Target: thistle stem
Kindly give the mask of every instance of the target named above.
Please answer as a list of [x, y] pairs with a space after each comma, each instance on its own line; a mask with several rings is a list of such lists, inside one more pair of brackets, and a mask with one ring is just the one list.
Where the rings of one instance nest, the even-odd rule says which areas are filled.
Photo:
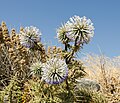
[[[66, 80], [66, 86], [67, 84], [66, 88], [69, 92], [69, 86], [67, 78]], [[65, 46], [65, 50], [67, 53], [68, 48], [66, 43]], [[66, 64], [68, 64], [68, 62], [67, 58], [65, 58]]]

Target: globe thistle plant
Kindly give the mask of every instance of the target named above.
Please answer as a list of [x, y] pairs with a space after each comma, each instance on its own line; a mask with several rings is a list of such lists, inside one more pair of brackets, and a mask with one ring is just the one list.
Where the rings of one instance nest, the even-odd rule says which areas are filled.
[[[93, 24], [90, 19], [88, 19], [85, 17], [73, 16], [67, 22], [60, 26], [57, 30], [57, 37], [59, 41], [63, 43], [64, 48], [59, 48], [55, 46], [46, 48], [48, 45], [44, 46], [41, 42], [41, 34], [40, 30], [35, 27], [31, 26], [29, 27], [21, 28], [18, 36], [13, 29], [9, 36], [9, 33], [5, 23], [2, 23], [0, 30], [1, 39], [0, 46], [0, 73], [0, 96], [3, 92], [2, 98], [0, 97], [1, 102], [7, 102], [13, 103], [18, 102], [23, 103], [36, 103], [40, 102], [45, 103], [71, 103], [84, 102], [88, 103], [89, 101], [93, 103], [94, 100], [99, 100], [93, 92], [97, 91], [102, 92], [101, 86], [97, 82], [87, 79], [80, 79], [85, 76], [86, 72], [84, 70], [83, 64], [81, 60], [77, 59], [76, 54], [85, 43], [87, 44], [94, 34], [94, 28]], [[17, 72], [13, 71], [17, 69]], [[94, 103], [99, 103], [95, 101]]]
[[57, 29], [57, 37], [61, 43], [62, 42], [64, 44], [65, 44], [71, 41], [71, 39], [67, 37], [68, 32], [69, 30], [69, 26], [65, 24], [63, 25]]
[[31, 67], [30, 66], [31, 75], [38, 76], [38, 77], [42, 77], [42, 72], [43, 74], [42, 67], [43, 67], [41, 62], [35, 62], [37, 63], [33, 63]]
[[46, 80], [44, 81], [50, 84], [57, 84], [61, 83], [67, 78], [68, 74], [68, 70], [67, 65], [64, 60], [62, 60], [57, 58], [53, 58], [49, 60], [43, 65], [42, 71], [43, 69], [43, 73], [42, 80]]
[[81, 17], [74, 15], [76, 16], [71, 17], [70, 20], [65, 24], [69, 26], [69, 32], [67, 36], [70, 40], [71, 39], [77, 43], [77, 45], [83, 44], [84, 43], [88, 43], [91, 38], [92, 36], [93, 38], [94, 32], [94, 27], [92, 21], [89, 19], [88, 19], [84, 16], [80, 18]]
[[41, 37], [41, 32], [39, 31], [40, 30], [35, 27], [31, 26], [30, 27], [26, 27], [23, 29], [24, 30], [20, 32], [20, 37], [19, 35], [20, 42], [22, 45], [28, 48], [33, 48], [37, 43], [38, 42], [39, 42], [41, 38], [40, 35]]
[[75, 42], [76, 45], [80, 45], [80, 44], [84, 45], [82, 44], [87, 43], [90, 41], [91, 37], [93, 37], [94, 33], [94, 28], [93, 24], [91, 20], [86, 18], [84, 15], [84, 17], [80, 17], [75, 15], [76, 16], [71, 17], [69, 21], [66, 22], [68, 23], [66, 23], [59, 28], [57, 30], [57, 37], [59, 40], [60, 41], [64, 44], [70, 42]]

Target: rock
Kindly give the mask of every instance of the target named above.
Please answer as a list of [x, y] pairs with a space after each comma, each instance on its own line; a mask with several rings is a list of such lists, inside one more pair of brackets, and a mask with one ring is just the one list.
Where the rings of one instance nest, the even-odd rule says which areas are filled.
[[82, 79], [78, 79], [80, 80], [76, 79], [77, 83], [77, 88], [84, 88], [96, 91], [99, 91], [100, 89], [100, 84], [99, 84], [94, 80], [83, 78]]

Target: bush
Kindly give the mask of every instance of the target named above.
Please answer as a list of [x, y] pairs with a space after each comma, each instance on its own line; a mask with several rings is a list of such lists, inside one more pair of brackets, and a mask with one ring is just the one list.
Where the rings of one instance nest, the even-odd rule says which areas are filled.
[[[46, 47], [42, 44], [41, 39], [41, 34], [40, 30], [35, 27], [31, 26], [30, 27], [20, 28], [20, 32], [18, 33], [15, 32], [15, 28], [14, 30], [13, 28], [10, 34], [5, 23], [3, 21], [0, 27], [0, 102], [17, 103], [74, 103], [78, 102], [78, 100], [76, 96], [79, 96], [84, 97], [85, 101], [89, 102], [96, 103], [96, 102], [101, 103], [101, 100], [104, 101], [106, 100], [102, 99], [101, 98], [101, 94], [97, 93], [97, 91], [93, 91], [95, 92], [85, 90], [85, 88], [81, 89], [80, 88], [75, 91], [76, 85], [78, 85], [77, 79], [83, 78], [87, 74], [84, 70], [83, 64], [80, 59], [79, 61], [77, 58], [75, 54], [82, 48], [83, 48], [84, 44], [88, 44], [94, 34], [94, 28], [93, 24], [90, 19], [88, 19], [85, 17], [74, 16], [67, 22], [59, 28], [57, 30], [57, 37], [60, 42], [64, 45], [64, 48], [54, 46], [48, 47]], [[82, 100], [82, 98], [78, 99]]]

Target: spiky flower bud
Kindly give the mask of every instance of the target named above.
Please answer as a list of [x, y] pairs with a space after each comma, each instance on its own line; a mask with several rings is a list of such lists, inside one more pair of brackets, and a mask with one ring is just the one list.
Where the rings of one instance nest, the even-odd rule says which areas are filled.
[[68, 38], [69, 38], [78, 43], [79, 44], [84, 43], [88, 43], [91, 38], [92, 36], [93, 38], [94, 32], [94, 27], [92, 21], [89, 19], [88, 19], [84, 16], [80, 18], [81, 17], [74, 15], [76, 16], [74, 16], [71, 18], [70, 19], [67, 23], [66, 25], [68, 25], [70, 27], [68, 35], [67, 34]]
[[26, 27], [22, 30], [20, 32], [20, 37], [19, 35], [20, 42], [22, 45], [28, 48], [32, 48], [38, 43], [36, 42], [40, 42], [41, 37], [39, 36], [41, 36], [41, 32], [39, 31], [40, 30], [35, 27], [31, 26], [30, 27]]
[[64, 44], [70, 42], [75, 42], [77, 46], [78, 45], [82, 45], [81, 44], [83, 45], [84, 43], [88, 43], [93, 36], [94, 34], [94, 28], [93, 24], [91, 20], [86, 18], [85, 16], [81, 17], [74, 15], [76, 16], [71, 17], [69, 21], [63, 25], [58, 29], [57, 30], [57, 37], [61, 43], [62, 42]]
[[34, 62], [30, 68], [31, 74], [32, 75], [40, 77], [42, 76], [42, 68], [43, 66], [41, 62], [36, 62], [35, 64]]
[[43, 73], [42, 80], [45, 80], [47, 83], [52, 84], [57, 84], [61, 83], [67, 78], [68, 74], [68, 70], [67, 65], [64, 60], [62, 60], [57, 58], [53, 58], [49, 60], [43, 65], [42, 71], [43, 69]]

